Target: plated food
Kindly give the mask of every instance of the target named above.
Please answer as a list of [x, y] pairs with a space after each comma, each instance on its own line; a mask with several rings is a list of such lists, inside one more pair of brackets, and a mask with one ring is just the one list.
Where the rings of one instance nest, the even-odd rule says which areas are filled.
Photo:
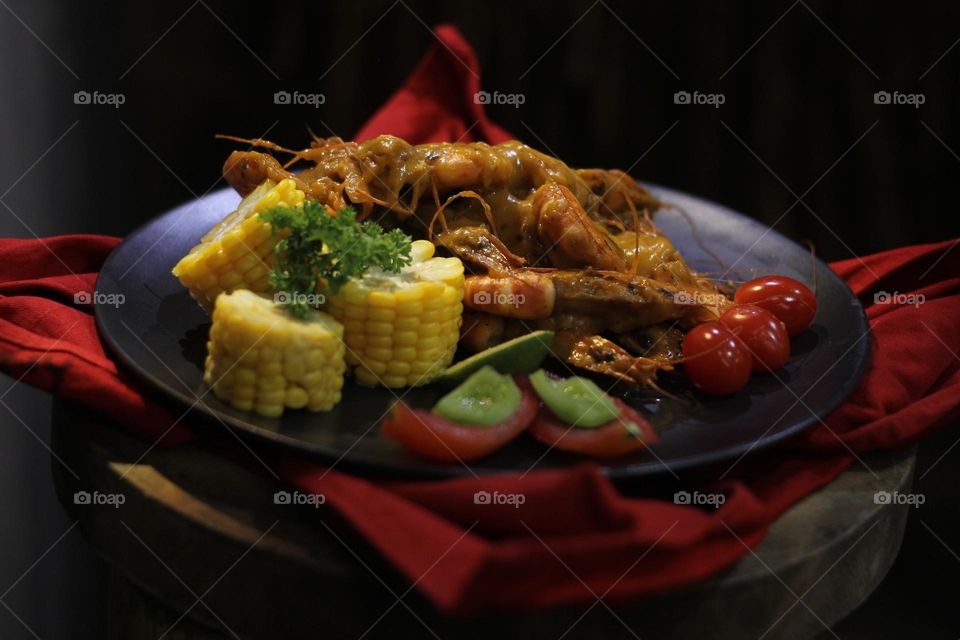
[[[339, 400], [345, 376], [362, 385], [400, 388], [436, 384], [449, 390], [431, 409], [411, 408], [399, 401], [383, 424], [383, 432], [419, 454], [439, 460], [485, 456], [525, 431], [552, 447], [597, 456], [620, 455], [649, 444], [657, 437], [642, 414], [602, 389], [641, 386], [659, 391], [658, 374], [681, 369], [704, 393], [735, 394], [755, 371], [778, 369], [790, 355], [789, 337], [805, 330], [816, 312], [816, 297], [798, 281], [780, 276], [757, 279], [738, 288], [693, 270], [652, 220], [663, 203], [620, 171], [577, 169], [516, 141], [491, 146], [481, 143], [412, 145], [388, 135], [362, 143], [316, 138], [306, 150], [288, 151], [266, 141], [249, 141], [272, 152], [290, 154], [285, 163], [265, 151], [237, 151], [227, 159], [223, 175], [244, 199], [175, 266], [174, 273], [204, 309], [213, 313], [206, 378], [218, 397], [238, 408], [276, 417], [286, 409], [327, 410]], [[563, 376], [538, 371], [543, 363]], [[296, 162], [310, 165], [294, 172]]]

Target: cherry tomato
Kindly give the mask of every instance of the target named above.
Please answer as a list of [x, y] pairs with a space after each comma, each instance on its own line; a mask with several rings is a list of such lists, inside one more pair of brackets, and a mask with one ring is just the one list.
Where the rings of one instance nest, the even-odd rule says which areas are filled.
[[785, 324], [770, 312], [755, 305], [739, 305], [730, 308], [720, 317], [719, 322], [731, 330], [750, 352], [753, 371], [771, 371], [782, 367], [790, 356], [790, 340]]
[[603, 425], [590, 428], [574, 427], [562, 421], [545, 407], [541, 408], [529, 429], [529, 433], [540, 442], [561, 450], [594, 457], [617, 457], [651, 444], [658, 439], [657, 434], [645, 419], [636, 411], [618, 399], [611, 398], [619, 410], [617, 418]]
[[745, 386], [751, 374], [752, 362], [750, 354], [746, 348], [728, 328], [717, 322], [708, 322], [696, 326], [687, 333], [682, 345], [685, 369], [692, 382], [704, 392], [714, 395], [725, 395], [734, 393]]
[[515, 438], [526, 429], [537, 414], [539, 402], [528, 381], [523, 376], [514, 376], [515, 381], [522, 391], [520, 405], [512, 415], [502, 422], [489, 426], [476, 426], [460, 424], [441, 417], [429, 411], [411, 408], [403, 402], [397, 402], [388, 417], [383, 420], [382, 427], [385, 436], [398, 442], [411, 451], [429, 459], [444, 462], [469, 461], [489, 455]]
[[735, 302], [742, 304], [752, 304], [767, 310], [784, 322], [790, 336], [798, 335], [809, 327], [816, 313], [817, 305], [815, 296], [807, 286], [796, 280], [785, 276], [771, 275], [748, 281], [739, 286], [734, 295]]

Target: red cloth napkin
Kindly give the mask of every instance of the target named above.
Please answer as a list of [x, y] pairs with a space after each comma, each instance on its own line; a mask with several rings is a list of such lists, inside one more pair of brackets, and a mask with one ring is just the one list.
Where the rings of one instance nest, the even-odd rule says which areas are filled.
[[491, 121], [477, 97], [481, 89], [479, 64], [472, 48], [454, 27], [442, 24], [435, 31], [438, 42], [426, 54], [405, 83], [357, 133], [354, 139], [361, 141], [383, 134], [392, 134], [414, 143], [439, 142], [463, 142], [482, 141], [494, 144], [514, 138], [511, 134]]
[[0, 369], [9, 375], [97, 410], [126, 426], [153, 439], [162, 438], [166, 444], [176, 444], [190, 438], [189, 432], [177, 422], [177, 416], [167, 406], [144, 394], [129, 373], [119, 368], [100, 342], [93, 316], [93, 289], [100, 266], [121, 239], [94, 235], [73, 235], [31, 240], [0, 239]]
[[[630, 598], [699, 580], [729, 567], [763, 539], [768, 527], [788, 506], [834, 479], [863, 451], [905, 446], [960, 415], [960, 336], [954, 321], [960, 314], [960, 254], [951, 242], [900, 249], [832, 265], [865, 304], [874, 335], [871, 367], [855, 394], [823, 424], [784, 447], [744, 459], [722, 483], [700, 480], [699, 489], [725, 491], [726, 503], [711, 512], [663, 500], [622, 496], [593, 464], [516, 476], [424, 482], [375, 483], [290, 456], [276, 462], [283, 478], [305, 490], [325, 494], [327, 504], [444, 613], [467, 613], [497, 609], [525, 610], [611, 598]], [[99, 341], [89, 305], [74, 300], [77, 293], [90, 296], [97, 270], [117, 240], [98, 236], [74, 236], [33, 240], [0, 240], [0, 368], [9, 374], [93, 408], [153, 438], [164, 433], [174, 443], [190, 437], [181, 423], [169, 431], [178, 413], [149, 398], [109, 356]], [[475, 55], [454, 28], [439, 27], [439, 40], [403, 87], [361, 131], [359, 139], [387, 131], [415, 142], [448, 139], [503, 140], [508, 134], [488, 120], [472, 96], [480, 87]], [[524, 496], [521, 506], [474, 504], [477, 491]], [[875, 293], [922, 294], [924, 304], [874, 304]]]

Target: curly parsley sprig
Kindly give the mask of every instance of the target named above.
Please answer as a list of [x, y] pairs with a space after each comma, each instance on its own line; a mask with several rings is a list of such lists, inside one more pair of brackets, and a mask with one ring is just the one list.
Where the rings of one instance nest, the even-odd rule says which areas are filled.
[[358, 222], [354, 208], [346, 207], [332, 216], [324, 205], [314, 201], [305, 201], [302, 210], [285, 207], [275, 207], [259, 214], [262, 219], [271, 224], [273, 236], [281, 238], [275, 243], [275, 262], [270, 274], [270, 282], [275, 291], [287, 292], [288, 296], [287, 308], [293, 316], [303, 320], [312, 308], [308, 302], [313, 297], [320, 282], [324, 280], [330, 292], [336, 292], [350, 278], [361, 274], [373, 266], [394, 274], [410, 262], [411, 238], [398, 229], [386, 231], [374, 222]]

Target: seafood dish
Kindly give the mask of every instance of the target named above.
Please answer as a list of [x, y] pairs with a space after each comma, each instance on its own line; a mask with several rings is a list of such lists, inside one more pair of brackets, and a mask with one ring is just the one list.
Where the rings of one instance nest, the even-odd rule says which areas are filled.
[[448, 391], [432, 409], [411, 408], [399, 400], [381, 425], [384, 434], [427, 459], [464, 461], [485, 456], [525, 433], [551, 446], [589, 456], [618, 456], [651, 444], [657, 436], [639, 411], [625, 404], [612, 389], [639, 386], [661, 393], [660, 375], [685, 376], [701, 394], [736, 394], [753, 374], [779, 369], [790, 355], [790, 338], [806, 331], [816, 312], [816, 296], [803, 282], [768, 274], [738, 285], [694, 270], [655, 223], [659, 211], [671, 208], [621, 170], [574, 168], [521, 142], [413, 144], [386, 134], [364, 142], [314, 137], [307, 148], [294, 151], [265, 140], [220, 136], [250, 147], [230, 153], [223, 166], [224, 180], [244, 199], [175, 266], [173, 273], [212, 318], [204, 378], [219, 398], [238, 408], [271, 417], [295, 409], [329, 411], [353, 383], [395, 389], [436, 383]]

